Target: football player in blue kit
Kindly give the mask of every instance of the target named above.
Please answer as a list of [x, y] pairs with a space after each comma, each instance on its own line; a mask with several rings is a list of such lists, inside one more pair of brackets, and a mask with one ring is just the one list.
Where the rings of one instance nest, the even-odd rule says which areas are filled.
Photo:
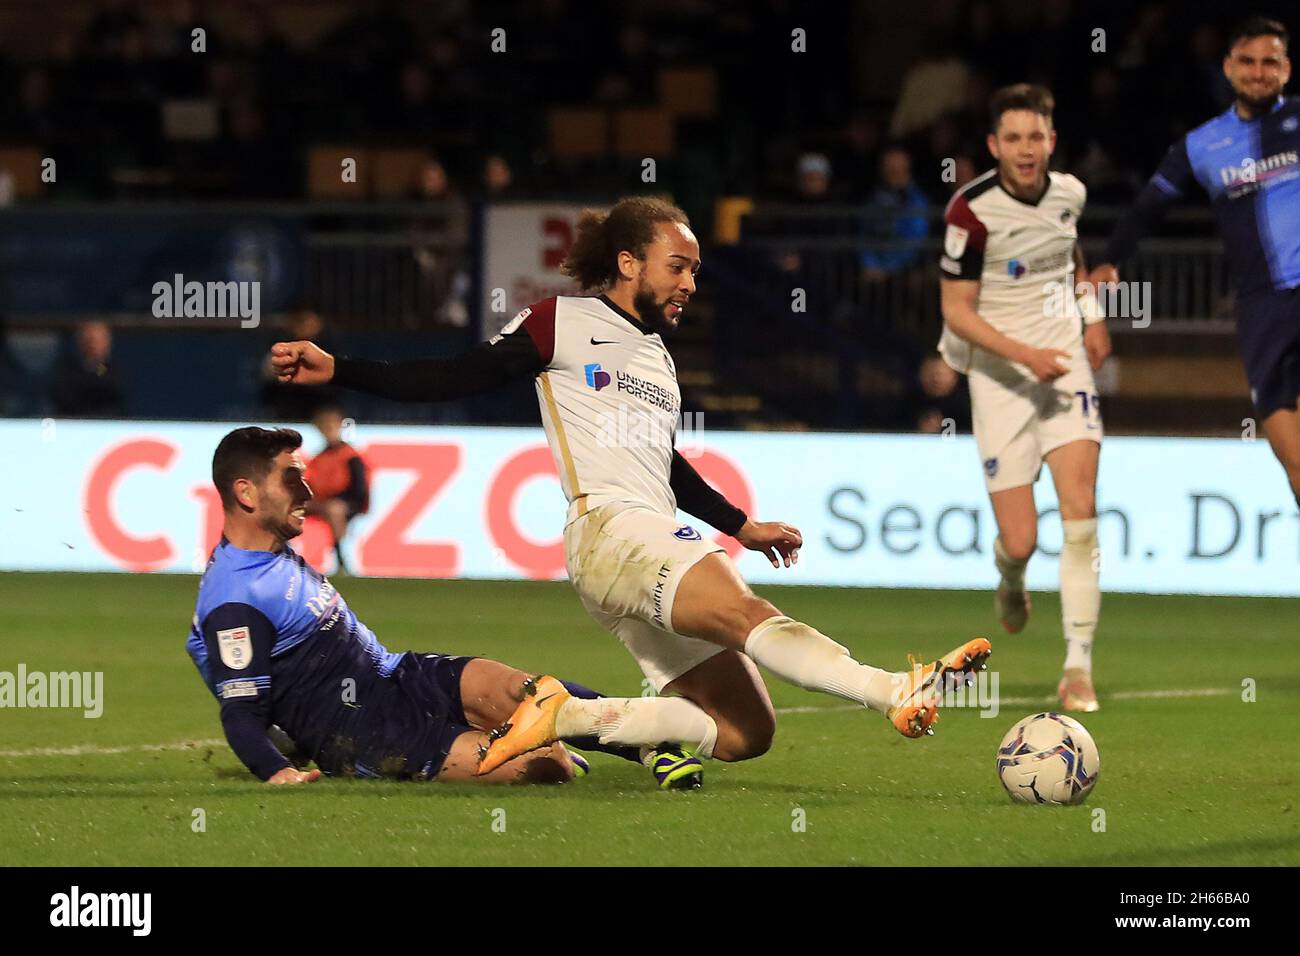
[[1092, 270], [1091, 282], [1117, 283], [1117, 269], [1172, 203], [1186, 198], [1198, 186], [1207, 193], [1224, 243], [1236, 291], [1237, 335], [1254, 405], [1270, 445], [1286, 472], [1293, 493], [1300, 504], [1300, 264], [1300, 98], [1282, 95], [1291, 73], [1287, 29], [1277, 21], [1257, 16], [1245, 20], [1232, 34], [1222, 68], [1235, 93], [1234, 104], [1175, 143], [1111, 236], [1105, 262]]
[[[202, 578], [187, 649], [220, 706], [222, 726], [232, 750], [258, 779], [274, 784], [313, 782], [323, 774], [441, 781], [562, 782], [587, 772], [587, 762], [556, 740], [488, 771], [481, 761], [495, 734], [538, 688], [562, 686], [554, 678], [534, 676], [495, 661], [464, 656], [388, 651], [358, 618], [330, 582], [287, 545], [301, 532], [311, 491], [305, 480], [298, 431], [245, 427], [226, 434], [213, 457], [213, 480], [223, 501], [224, 531]], [[566, 681], [555, 736], [578, 747], [604, 751], [650, 765], [662, 789], [698, 787], [703, 773], [698, 759], [677, 749], [675, 761], [661, 759], [679, 745], [707, 747], [714, 723], [691, 702], [674, 698], [608, 698]], [[298, 770], [271, 739], [272, 728], [278, 727], [318, 769]]]

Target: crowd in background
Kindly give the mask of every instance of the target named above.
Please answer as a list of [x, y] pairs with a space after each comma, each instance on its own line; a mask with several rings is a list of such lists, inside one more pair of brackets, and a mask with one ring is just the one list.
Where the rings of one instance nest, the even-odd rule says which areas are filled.
[[[720, 195], [749, 196], [770, 207], [792, 209], [797, 220], [767, 219], [778, 235], [844, 232], [844, 205], [856, 208], [846, 229], [863, 248], [821, 255], [814, 269], [798, 249], [776, 249], [765, 263], [782, 284], [807, 288], [820, 342], [828, 323], [860, 343], [880, 373], [897, 379], [905, 411], [886, 419], [854, 418], [856, 424], [934, 430], [969, 417], [961, 385], [931, 353], [933, 336], [898, 337], [879, 322], [926, 301], [918, 242], [935, 234], [935, 209], [991, 163], [985, 145], [989, 94], [1001, 84], [1042, 82], [1056, 93], [1057, 166], [1085, 179], [1091, 204], [1122, 204], [1133, 197], [1170, 143], [1232, 102], [1221, 66], [1228, 26], [1246, 12], [1229, 3], [1101, 0], [933, 0], [912, 10], [873, 0], [810, 4], [787, 0], [628, 0], [622, 3], [540, 0], [505, 3], [338, 0], [320, 5], [333, 19], [311, 32], [273, 3], [247, 1], [209, 6], [196, 0], [83, 0], [83, 19], [56, 17], [21, 44], [0, 35], [0, 145], [28, 145], [59, 159], [58, 183], [31, 202], [128, 199], [291, 200], [308, 197], [308, 151], [333, 142], [419, 148], [425, 157], [408, 192], [458, 216], [478, 201], [525, 198], [604, 200], [640, 187], [640, 162], [625, 155], [569, 160], [548, 151], [548, 110], [562, 106], [633, 107], [655, 104], [663, 66], [708, 67], [717, 80], [713, 115], [678, 119], [672, 155], [660, 156], [658, 182], [706, 229]], [[87, 321], [70, 334], [36, 401], [18, 402], [16, 387], [0, 388], [0, 413], [116, 414], [122, 403], [107, 326]], [[435, 305], [416, 322], [470, 330], [468, 264], [414, 244]], [[259, 394], [267, 413], [301, 419], [310, 409], [280, 407], [292, 398], [268, 381]], [[839, 254], [852, 291], [826, 269]], [[195, 53], [193, 29], [207, 22], [203, 53]], [[0, 335], [0, 366], [19, 366]], [[0, 168], [0, 206], [8, 191]]]
[[[577, 168], [546, 156], [546, 109], [561, 104], [635, 105], [653, 103], [660, 66], [705, 65], [718, 72], [719, 116], [689, 124], [677, 137], [691, 174], [740, 194], [781, 197], [797, 192], [801, 154], [812, 153], [825, 162], [830, 199], [866, 202], [890, 186], [882, 159], [904, 149], [921, 193], [938, 203], [952, 186], [939, 175], [943, 160], [955, 160], [965, 172], [986, 168], [986, 100], [997, 85], [1024, 80], [1044, 82], [1056, 92], [1061, 166], [1083, 174], [1096, 195], [1121, 200], [1133, 194], [1173, 137], [1228, 105], [1230, 92], [1220, 70], [1226, 26], [1243, 12], [1220, 3], [942, 0], [920, 5], [911, 21], [872, 1], [808, 4], [774, 0], [669, 0], [613, 4], [568, 0], [485, 3], [361, 2], [308, 45], [281, 32], [272, 3], [222, 4], [222, 27], [209, 30], [204, 54], [193, 54], [191, 30], [211, 8], [192, 1], [98, 0], [84, 29], [53, 22], [39, 50], [0, 48], [0, 126], [7, 141], [37, 143], [63, 159], [57, 198], [155, 194], [241, 198], [294, 198], [304, 193], [304, 150], [314, 142], [353, 141], [423, 146], [438, 157], [447, 182], [434, 190], [472, 197], [499, 195], [559, 196], [627, 185], [618, 161]], [[210, 106], [208, 136], [177, 138], [165, 102]], [[122, 168], [182, 171], [172, 177], [122, 176]], [[806, 53], [791, 53], [793, 29], [805, 30]], [[495, 29], [503, 30], [504, 53], [491, 49]]]

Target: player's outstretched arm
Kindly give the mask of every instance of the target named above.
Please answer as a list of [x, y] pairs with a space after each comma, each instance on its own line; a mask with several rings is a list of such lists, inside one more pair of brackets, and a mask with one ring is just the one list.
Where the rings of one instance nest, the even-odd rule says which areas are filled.
[[1014, 339], [1000, 332], [979, 316], [976, 308], [980, 286], [979, 280], [961, 280], [942, 277], [941, 282], [941, 308], [944, 321], [952, 332], [975, 345], [1015, 362], [1025, 365], [1042, 382], [1052, 381], [1069, 369], [1069, 355], [1060, 349], [1038, 349]]
[[270, 739], [271, 653], [276, 634], [275, 628], [264, 614], [248, 604], [232, 602], [220, 605], [207, 614], [201, 627], [208, 654], [211, 685], [219, 701], [221, 722], [227, 742], [237, 757], [259, 780], [270, 782], [278, 776], [283, 783], [289, 779], [282, 771], [295, 769]]
[[425, 402], [452, 400], [486, 392], [512, 382], [530, 379], [544, 369], [546, 362], [528, 334], [509, 334], [480, 345], [463, 355], [447, 358], [425, 358], [391, 362], [335, 357], [310, 341], [278, 342], [271, 348], [271, 363], [279, 381], [287, 384], [316, 385], [334, 384], [398, 401]]
[[680, 510], [709, 524], [726, 534], [732, 535], [747, 548], [764, 553], [773, 566], [780, 568], [782, 560], [787, 568], [796, 563], [802, 540], [799, 530], [780, 522], [755, 522], [750, 520], [743, 510], [734, 505], [708, 483], [679, 452], [674, 451], [670, 472], [670, 485]]
[[1160, 165], [1116, 225], [1107, 241], [1103, 262], [1095, 267], [1090, 277], [1092, 282], [1112, 283], [1120, 281], [1116, 267], [1134, 253], [1140, 240], [1157, 226], [1171, 205], [1186, 196], [1196, 182], [1195, 175], [1188, 157], [1185, 138], [1175, 143], [1167, 152]]

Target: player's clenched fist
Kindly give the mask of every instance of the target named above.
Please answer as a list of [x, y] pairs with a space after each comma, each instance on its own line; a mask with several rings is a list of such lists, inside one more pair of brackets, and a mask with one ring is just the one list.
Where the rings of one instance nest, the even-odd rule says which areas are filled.
[[321, 777], [321, 772], [318, 768], [307, 771], [299, 771], [292, 767], [285, 767], [267, 779], [266, 784], [271, 785], [282, 785], [308, 783], [314, 782]]
[[309, 341], [277, 342], [271, 348], [271, 365], [280, 382], [301, 385], [324, 385], [333, 378], [335, 365], [334, 357]]
[[1046, 348], [1044, 349], [1031, 349], [1025, 357], [1024, 363], [1040, 382], [1049, 382], [1063, 375], [1070, 367], [1070, 358], [1068, 353], [1059, 349]]

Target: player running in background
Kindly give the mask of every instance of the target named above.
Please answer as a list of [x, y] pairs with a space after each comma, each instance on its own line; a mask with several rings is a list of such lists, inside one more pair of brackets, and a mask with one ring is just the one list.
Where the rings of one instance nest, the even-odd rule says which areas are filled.
[[1228, 110], [1193, 130], [1173, 146], [1110, 237], [1105, 262], [1094, 269], [1090, 278], [1097, 283], [1119, 282], [1117, 266], [1133, 254], [1141, 237], [1155, 227], [1169, 205], [1187, 197], [1197, 185], [1209, 195], [1236, 288], [1237, 336], [1253, 402], [1273, 452], [1284, 468], [1296, 501], [1300, 504], [1300, 319], [1300, 99], [1282, 96], [1291, 71], [1286, 27], [1276, 21], [1256, 16], [1245, 21], [1232, 32], [1222, 68], [1235, 93], [1235, 102]]
[[1102, 426], [1093, 374], [1110, 352], [1109, 338], [1093, 297], [1076, 302], [1075, 289], [1084, 275], [1076, 228], [1087, 190], [1076, 177], [1048, 169], [1055, 142], [1052, 94], [1041, 86], [1019, 84], [998, 90], [991, 99], [992, 128], [987, 144], [998, 165], [961, 189], [947, 205], [940, 297], [945, 326], [939, 349], [950, 366], [969, 377], [975, 437], [999, 532], [993, 546], [999, 577], [995, 606], [1008, 633], [1024, 629], [1031, 608], [1024, 584], [1026, 566], [1037, 545], [1038, 518], [1033, 487], [1046, 461], [1056, 489], [1064, 534], [1060, 560], [1060, 588], [1066, 655], [1058, 693], [1066, 710], [1096, 711], [1098, 704], [1091, 677], [1092, 649], [1100, 606], [1095, 494]]
[[[546, 746], [484, 774], [480, 760], [490, 741], [489, 728], [498, 728], [538, 683], [558, 688], [564, 696], [552, 713], [552, 738], [638, 760], [640, 747], [678, 740], [706, 750], [712, 744], [712, 720], [684, 699], [603, 698], [578, 685], [536, 678], [494, 660], [386, 650], [330, 583], [286, 544], [301, 532], [311, 491], [304, 478], [300, 435], [294, 430], [247, 427], [226, 434], [213, 456], [213, 480], [224, 505], [223, 535], [202, 578], [187, 649], [220, 705], [222, 725], [232, 750], [256, 777], [273, 784], [311, 782], [324, 773], [458, 781], [480, 776], [492, 782], [557, 782], [587, 771], [586, 762], [559, 745]], [[321, 769], [305, 772], [295, 769], [267, 735], [275, 724]], [[676, 768], [655, 768], [661, 787], [699, 777], [698, 766], [679, 760]]]
[[[594, 296], [548, 298], [523, 310], [495, 337], [460, 358], [385, 362], [336, 359], [308, 341], [277, 343], [271, 359], [282, 381], [351, 387], [398, 400], [422, 402], [458, 398], [518, 380], [535, 379], [543, 424], [569, 506], [564, 537], [568, 576], [593, 619], [619, 636], [658, 693], [681, 696], [702, 707], [716, 723], [716, 742], [699, 754], [733, 762], [766, 753], [775, 731], [775, 712], [755, 663], [797, 686], [851, 700], [884, 714], [906, 737], [922, 736], [934, 722], [944, 675], [982, 666], [990, 647], [984, 639], [967, 642], [941, 660], [899, 674], [859, 663], [839, 644], [752, 593], [723, 549], [675, 517], [678, 507], [766, 556], [774, 567], [793, 565], [802, 541], [798, 530], [780, 522], [755, 522], [715, 491], [673, 447], [681, 405], [674, 364], [660, 335], [676, 328], [694, 290], [700, 250], [683, 211], [665, 201], [640, 197], [621, 200], [609, 211], [583, 213], [564, 270]], [[546, 737], [536, 714], [518, 714], [513, 732], [493, 746], [497, 756]]]

